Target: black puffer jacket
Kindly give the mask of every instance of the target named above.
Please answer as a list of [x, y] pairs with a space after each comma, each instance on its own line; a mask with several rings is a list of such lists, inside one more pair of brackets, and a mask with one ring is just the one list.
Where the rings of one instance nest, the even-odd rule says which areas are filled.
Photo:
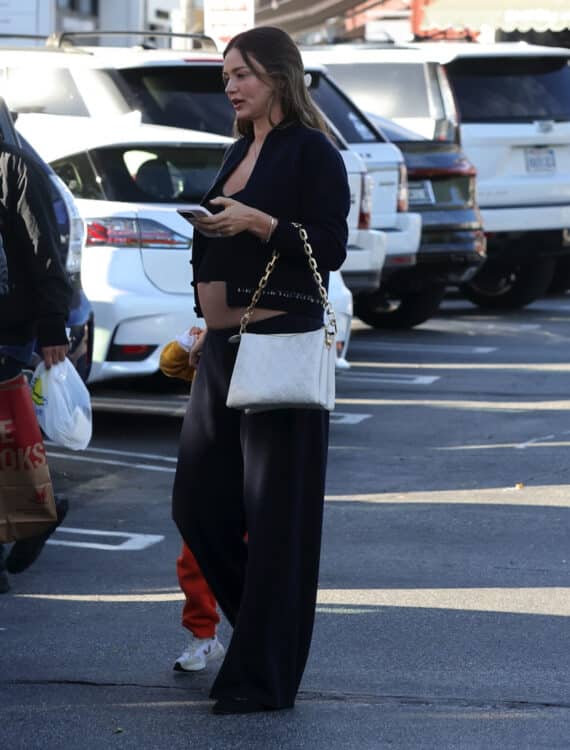
[[24, 344], [36, 336], [40, 347], [67, 343], [65, 324], [68, 316], [71, 291], [58, 251], [57, 226], [46, 177], [36, 165], [13, 147], [0, 143], [0, 344]]

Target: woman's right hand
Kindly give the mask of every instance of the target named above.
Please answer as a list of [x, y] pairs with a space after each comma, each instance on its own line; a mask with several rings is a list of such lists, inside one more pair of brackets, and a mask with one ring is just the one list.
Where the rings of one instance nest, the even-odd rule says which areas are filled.
[[[207, 329], [200, 329], [195, 334], [197, 337], [189, 353], [189, 362], [190, 366], [195, 368], [198, 367], [199, 362], [203, 346], [207, 331]], [[191, 333], [194, 333], [192, 329]]]

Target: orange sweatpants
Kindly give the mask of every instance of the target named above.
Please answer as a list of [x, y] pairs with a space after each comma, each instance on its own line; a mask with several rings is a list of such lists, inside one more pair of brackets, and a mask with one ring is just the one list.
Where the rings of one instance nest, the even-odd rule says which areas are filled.
[[188, 547], [184, 543], [181, 554], [177, 559], [177, 574], [180, 587], [186, 598], [183, 610], [182, 625], [189, 630], [198, 638], [208, 638], [216, 635], [216, 628], [220, 620], [216, 605], [216, 601], [202, 573], [194, 556]]

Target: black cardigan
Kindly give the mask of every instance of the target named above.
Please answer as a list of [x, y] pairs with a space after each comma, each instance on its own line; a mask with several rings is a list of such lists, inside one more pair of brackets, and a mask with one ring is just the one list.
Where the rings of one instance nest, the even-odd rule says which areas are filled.
[[[297, 230], [291, 222], [299, 222], [306, 228], [319, 270], [327, 287], [329, 271], [338, 269], [345, 260], [348, 230], [346, 221], [350, 206], [350, 194], [344, 162], [336, 147], [322, 132], [299, 125], [274, 127], [267, 135], [248, 183], [239, 194], [239, 201], [274, 216], [278, 222], [270, 242], [266, 243], [247, 231], [224, 240], [224, 279], [227, 285], [227, 301], [229, 306], [240, 307], [248, 304], [273, 250], [280, 251], [280, 257], [258, 306], [318, 317], [322, 315], [318, 292]], [[222, 186], [246, 154], [252, 139], [243, 137], [230, 146], [218, 175], [202, 202], [207, 208], [209, 199], [220, 192]], [[212, 243], [197, 231], [194, 235], [192, 258], [194, 280], [199, 279], [200, 266], [209, 248], [214, 252], [220, 248], [220, 239]], [[202, 316], [195, 280], [196, 314]]]

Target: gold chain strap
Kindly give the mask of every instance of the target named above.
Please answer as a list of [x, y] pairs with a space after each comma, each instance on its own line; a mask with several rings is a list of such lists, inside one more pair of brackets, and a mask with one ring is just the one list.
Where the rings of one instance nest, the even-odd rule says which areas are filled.
[[[328, 296], [322, 277], [318, 270], [311, 246], [308, 240], [308, 235], [304, 227], [300, 224], [293, 222], [303, 243], [306, 256], [316, 284], [318, 288], [322, 306], [327, 316], [325, 342], [328, 349], [333, 343], [337, 328], [336, 317]], [[274, 250], [249, 304], [241, 319], [239, 335], [244, 333], [253, 313], [254, 309], [258, 302], [280, 255], [278, 251]]]

